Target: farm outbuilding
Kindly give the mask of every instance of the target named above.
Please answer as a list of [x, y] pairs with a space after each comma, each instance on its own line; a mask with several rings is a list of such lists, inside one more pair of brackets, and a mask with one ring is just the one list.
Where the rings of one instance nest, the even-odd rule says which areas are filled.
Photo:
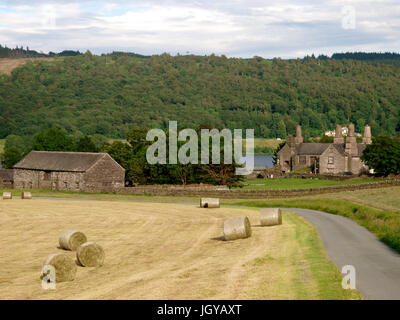
[[83, 191], [90, 189], [94, 190], [99, 189], [124, 187], [125, 177], [125, 169], [118, 164], [111, 156], [106, 153], [57, 152], [39, 151], [32, 151], [24, 158], [14, 166], [14, 189], [44, 189], [55, 190], [78, 191]]
[[0, 187], [7, 188], [13, 188], [13, 170], [11, 169], [0, 169]]

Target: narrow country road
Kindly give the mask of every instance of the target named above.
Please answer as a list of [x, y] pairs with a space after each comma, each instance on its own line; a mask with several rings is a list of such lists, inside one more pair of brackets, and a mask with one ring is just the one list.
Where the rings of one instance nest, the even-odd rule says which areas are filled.
[[315, 226], [322, 240], [329, 258], [342, 270], [342, 266], [349, 265], [354, 266], [356, 271], [356, 289], [367, 299], [371, 299], [378, 300], [383, 299], [396, 300], [400, 300], [400, 255], [377, 239], [377, 237], [369, 231], [352, 220], [338, 215], [329, 214], [324, 212], [297, 208], [285, 208], [284, 210], [296, 213], [307, 220]]

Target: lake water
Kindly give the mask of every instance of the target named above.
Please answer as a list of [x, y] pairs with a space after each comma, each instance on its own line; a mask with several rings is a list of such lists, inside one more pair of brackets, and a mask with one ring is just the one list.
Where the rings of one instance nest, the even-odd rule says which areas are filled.
[[[273, 166], [273, 155], [254, 155], [254, 166], [257, 167], [261, 167], [272, 168]], [[246, 157], [248, 156], [246, 156], [242, 158], [246, 161]]]

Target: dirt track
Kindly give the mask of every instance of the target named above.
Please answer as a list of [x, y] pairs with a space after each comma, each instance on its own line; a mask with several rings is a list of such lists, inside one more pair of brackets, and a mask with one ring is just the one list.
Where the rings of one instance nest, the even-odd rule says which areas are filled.
[[53, 60], [53, 58], [13, 58], [15, 59], [7, 58], [0, 58], [0, 74], [4, 73], [5, 74], [11, 74], [12, 70], [24, 64], [29, 61], [48, 60]]

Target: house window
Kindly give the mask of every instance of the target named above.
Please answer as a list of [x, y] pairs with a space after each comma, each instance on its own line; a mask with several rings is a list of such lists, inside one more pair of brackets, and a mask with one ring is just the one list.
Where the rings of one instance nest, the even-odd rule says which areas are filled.
[[299, 164], [305, 165], [306, 163], [306, 156], [299, 156]]
[[330, 156], [328, 158], [328, 164], [334, 164], [334, 157]]
[[79, 189], [80, 187], [80, 182], [76, 182], [76, 189]]
[[67, 190], [68, 186], [68, 182], [64, 181], [64, 186]]

